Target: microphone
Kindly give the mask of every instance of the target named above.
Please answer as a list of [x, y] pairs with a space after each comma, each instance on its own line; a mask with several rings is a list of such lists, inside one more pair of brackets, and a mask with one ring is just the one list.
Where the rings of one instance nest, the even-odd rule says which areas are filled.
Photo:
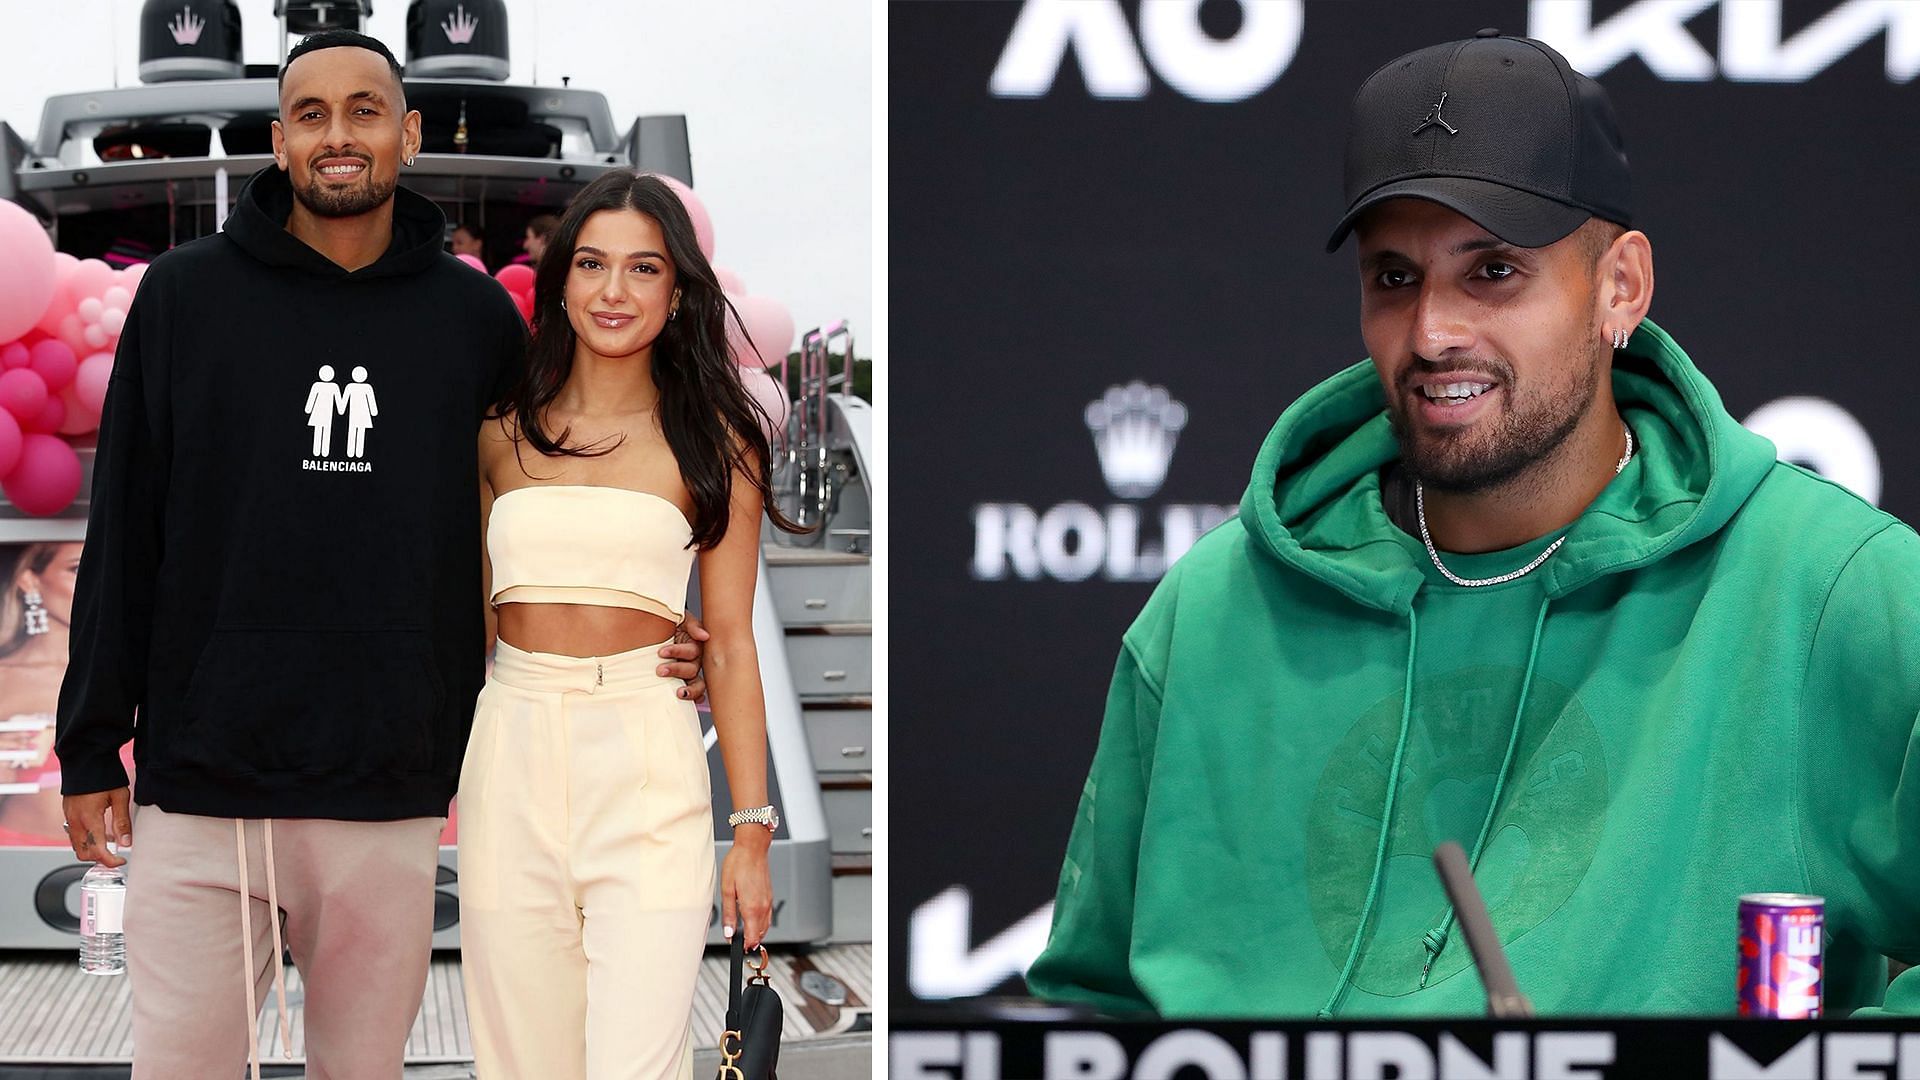
[[1475, 883], [1463, 849], [1457, 842], [1447, 841], [1436, 848], [1433, 857], [1436, 869], [1464, 934], [1487, 995], [1488, 1015], [1499, 1019], [1527, 1018], [1535, 1015], [1532, 1005], [1520, 991], [1508, 961], [1493, 929], [1484, 900]]

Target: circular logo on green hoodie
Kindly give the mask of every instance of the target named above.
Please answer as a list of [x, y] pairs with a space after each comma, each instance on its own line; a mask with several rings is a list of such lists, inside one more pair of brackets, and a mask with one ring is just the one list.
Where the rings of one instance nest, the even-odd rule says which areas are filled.
[[[1512, 665], [1473, 667], [1415, 682], [1411, 726], [1400, 772], [1386, 863], [1367, 940], [1352, 980], [1355, 987], [1384, 997], [1417, 991], [1427, 955], [1425, 935], [1441, 926], [1449, 907], [1430, 860], [1435, 846], [1451, 838], [1471, 853], [1494, 792], [1525, 672]], [[1608, 801], [1607, 765], [1597, 732], [1571, 689], [1534, 675], [1514, 756], [1475, 876], [1501, 940], [1508, 945], [1558, 910], [1585, 876], [1593, 857]], [[1370, 707], [1352, 726], [1322, 772], [1308, 822], [1308, 878], [1313, 918], [1332, 965], [1343, 968], [1355, 935], [1373, 872], [1404, 699], [1396, 693]], [[1427, 981], [1430, 987], [1472, 965], [1470, 952], [1456, 924]]]

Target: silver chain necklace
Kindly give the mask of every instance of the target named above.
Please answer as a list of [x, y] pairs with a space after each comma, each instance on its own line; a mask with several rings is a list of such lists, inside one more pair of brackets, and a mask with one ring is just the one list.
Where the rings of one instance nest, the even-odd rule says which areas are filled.
[[[1565, 534], [1557, 539], [1529, 563], [1519, 569], [1495, 577], [1480, 579], [1466, 579], [1455, 574], [1445, 566], [1431, 537], [1424, 513], [1424, 500], [1423, 485], [1416, 479], [1415, 486], [1417, 516], [1422, 540], [1435, 567], [1450, 582], [1463, 587], [1477, 587], [1501, 584], [1521, 578], [1541, 566], [1566, 540]], [[1616, 476], [1624, 470], [1634, 453], [1634, 442], [1631, 429], [1623, 424], [1626, 444], [1625, 452], [1616, 465], [1615, 472]]]

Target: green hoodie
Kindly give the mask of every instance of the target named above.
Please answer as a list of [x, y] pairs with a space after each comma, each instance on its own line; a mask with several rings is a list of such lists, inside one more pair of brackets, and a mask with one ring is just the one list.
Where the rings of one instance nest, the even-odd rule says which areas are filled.
[[[1207, 535], [1170, 571], [1124, 638], [1098, 746], [1068, 846], [1048, 946], [1027, 977], [1039, 997], [1176, 1016], [1465, 1015], [1485, 1012], [1483, 990], [1429, 859], [1448, 838], [1465, 847], [1520, 986], [1543, 1014], [1729, 1014], [1736, 1008], [1736, 901], [1745, 892], [1800, 892], [1827, 898], [1825, 993], [1829, 1016], [1876, 1004], [1920, 1012], [1920, 968], [1888, 990], [1885, 957], [1920, 958], [1920, 536], [1839, 487], [1776, 459], [1772, 445], [1731, 419], [1713, 388], [1666, 333], [1647, 321], [1614, 363], [1613, 390], [1638, 444], [1630, 464], [1564, 533], [1566, 543], [1535, 572], [1501, 586], [1451, 585], [1383, 509], [1379, 476], [1398, 453], [1371, 363], [1343, 370], [1285, 411], [1262, 448], [1238, 517]], [[1530, 562], [1557, 534], [1506, 552], [1446, 558], [1461, 576], [1491, 576]]]

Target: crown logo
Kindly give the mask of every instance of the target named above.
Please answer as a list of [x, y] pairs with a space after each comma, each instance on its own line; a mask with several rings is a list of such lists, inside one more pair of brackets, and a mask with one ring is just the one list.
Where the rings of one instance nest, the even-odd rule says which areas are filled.
[[464, 12], [464, 5], [458, 5], [455, 12], [441, 26], [450, 44], [465, 45], [470, 44], [479, 24], [479, 19]]
[[182, 46], [190, 46], [197, 43], [205, 27], [205, 21], [196, 16], [190, 6], [184, 6], [181, 14], [174, 17], [167, 25], [175, 44]]
[[1172, 398], [1164, 387], [1148, 385], [1137, 380], [1126, 385], [1109, 387], [1103, 397], [1088, 404], [1084, 419], [1093, 436], [1103, 475], [1111, 491], [1118, 497], [1136, 499], [1150, 496], [1163, 486], [1179, 433], [1188, 421], [1187, 407]]

